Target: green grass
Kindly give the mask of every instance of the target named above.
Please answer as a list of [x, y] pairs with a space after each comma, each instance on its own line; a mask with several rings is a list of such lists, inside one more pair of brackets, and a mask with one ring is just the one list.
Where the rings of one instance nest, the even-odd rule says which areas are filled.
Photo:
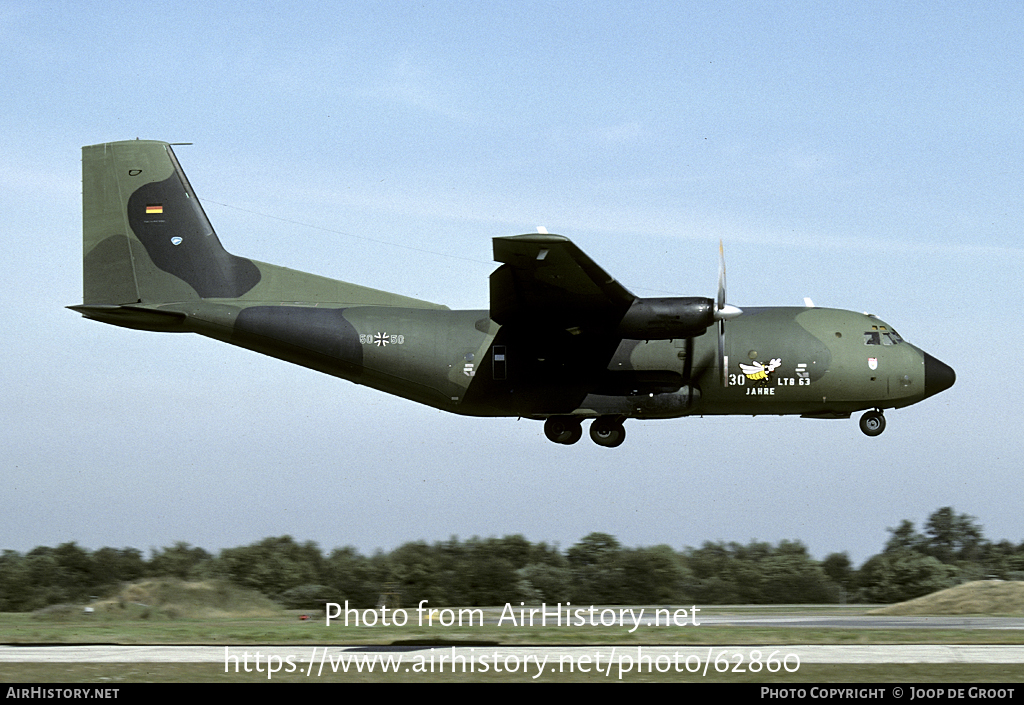
[[[676, 645], [849, 644], [1024, 644], [1024, 632], [1017, 630], [886, 629], [706, 625], [679, 627], [640, 627], [630, 634], [625, 627], [520, 627], [489, 625], [469, 627], [346, 627], [338, 622], [327, 626], [322, 616], [301, 622], [297, 612], [282, 612], [279, 616], [239, 617], [121, 619], [86, 617], [80, 614], [41, 618], [28, 614], [0, 614], [0, 643], [71, 644], [75, 643], [217, 645], [291, 644], [326, 645], [388, 645], [396, 642], [423, 641], [450, 644], [495, 643], [506, 645]], [[709, 615], [729, 612], [707, 609]]]
[[[1024, 674], [1018, 664], [816, 664], [803, 666], [795, 673], [764, 674], [710, 672], [706, 675], [685, 673], [658, 673], [626, 674], [620, 682], [758, 683], [995, 683], [1024, 681]], [[119, 663], [115, 664], [0, 664], [0, 682], [42, 683], [46, 682], [89, 683], [112, 688], [124, 683], [267, 683], [266, 673], [224, 673], [223, 666], [218, 664]], [[532, 673], [466, 673], [424, 674], [408, 673], [390, 674], [326, 673], [320, 676], [297, 673], [275, 673], [272, 683], [386, 682], [418, 682], [422, 683], [467, 682], [499, 683], [516, 682], [619, 682], [614, 668], [609, 677], [597, 673], [545, 674], [535, 680]]]
[[990, 615], [1021, 616], [1024, 612], [1024, 582], [992, 580], [970, 582], [905, 602], [872, 610], [870, 614], [885, 615]]
[[[847, 629], [715, 626], [643, 627], [630, 634], [623, 628], [507, 627], [400, 628], [325, 626], [323, 618], [300, 622], [297, 613], [283, 613], [277, 617], [183, 619], [168, 618], [92, 620], [79, 615], [39, 619], [27, 614], [0, 614], [0, 643], [198, 644], [247, 646], [262, 645], [384, 645], [396, 642], [432, 641], [456, 645], [489, 642], [505, 645], [658, 645], [915, 644], [1024, 644], [1024, 632], [1013, 630]], [[829, 665], [802, 665], [796, 673], [640, 673], [625, 674], [623, 682], [786, 683], [843, 682], [882, 683], [937, 682], [1007, 682], [1024, 680], [1024, 670], [1017, 664], [899, 664]], [[74, 682], [113, 686], [119, 683], [160, 682], [267, 682], [266, 673], [225, 673], [222, 664], [175, 664], [159, 663], [103, 664], [20, 663], [0, 665], [0, 682]], [[281, 672], [273, 675], [273, 682], [573, 682], [617, 681], [616, 673], [606, 676], [596, 673], [545, 673], [535, 681], [530, 673], [361, 674], [326, 673], [320, 677]]]
[[[326, 625], [322, 612], [306, 622], [299, 619], [300, 612], [280, 610], [257, 594], [217, 583], [148, 582], [128, 586], [121, 594], [97, 604], [94, 614], [85, 616], [80, 607], [58, 607], [32, 614], [0, 614], [0, 644], [110, 644], [250, 646], [271, 645], [345, 646], [414, 643], [444, 645], [661, 645], [728, 646], [906, 644], [1024, 644], [1024, 630], [888, 629], [711, 625], [640, 627], [631, 633], [627, 627], [497, 626], [501, 608], [485, 608], [486, 626], [419, 627], [415, 608], [408, 609], [410, 626], [345, 626], [342, 620]], [[802, 665], [797, 673], [632, 673], [622, 680], [630, 682], [879, 682], [1020, 682], [1024, 677], [1020, 664], [881, 664], [831, 665]], [[0, 682], [66, 682], [106, 684], [150, 682], [266, 682], [266, 673], [224, 673], [223, 665], [150, 663], [118, 664], [0, 663]], [[280, 672], [273, 676], [273, 682], [463, 682], [532, 682], [531, 673], [359, 674], [328, 673], [318, 677]], [[861, 615], [873, 609], [872, 605], [704, 606], [697, 618], [717, 617]], [[616, 674], [578, 673], [543, 674], [537, 681], [616, 681]]]

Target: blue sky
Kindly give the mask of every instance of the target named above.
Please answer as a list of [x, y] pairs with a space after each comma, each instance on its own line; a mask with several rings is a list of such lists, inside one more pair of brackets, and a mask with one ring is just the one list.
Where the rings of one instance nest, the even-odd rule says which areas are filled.
[[[0, 265], [5, 280], [0, 547], [22, 550], [74, 540], [87, 547], [160, 547], [181, 540], [213, 550], [286, 533], [330, 548], [350, 544], [367, 553], [409, 541], [518, 533], [567, 547], [592, 530], [611, 533], [627, 545], [799, 539], [818, 557], [845, 550], [859, 563], [882, 548], [889, 528], [947, 505], [978, 518], [990, 539], [1024, 540], [1018, 502], [1021, 486], [1020, 322], [1024, 73], [1024, 10], [1017, 3], [779, 3], [359, 2], [303, 3], [0, 3], [1, 203], [8, 250]], [[464, 308], [486, 308], [492, 237], [546, 229], [566, 235], [636, 294], [714, 295], [719, 238], [726, 242], [730, 301], [740, 306], [815, 304], [877, 313], [910, 341], [957, 369], [956, 387], [915, 407], [889, 412], [886, 433], [870, 440], [850, 421], [736, 417], [629, 423], [627, 444], [612, 452], [583, 442], [568, 449], [548, 443], [538, 422], [455, 417], [199, 337], [134, 332], [89, 322], [62, 307], [81, 301], [80, 146], [135, 137], [195, 143], [176, 151], [225, 246], [236, 254]]]

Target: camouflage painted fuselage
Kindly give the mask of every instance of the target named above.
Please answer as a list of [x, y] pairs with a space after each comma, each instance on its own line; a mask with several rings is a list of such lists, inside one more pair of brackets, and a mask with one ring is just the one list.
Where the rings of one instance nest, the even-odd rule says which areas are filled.
[[790, 414], [839, 419], [859, 410], [893, 408], [912, 404], [953, 384], [952, 370], [901, 339], [888, 325], [867, 314], [821, 308], [749, 308], [729, 324], [722, 352], [708, 305], [702, 299], [642, 300], [632, 296], [564, 238], [548, 234], [495, 239], [496, 258], [506, 263], [491, 276], [491, 310], [453, 311], [444, 306], [234, 256], [223, 248], [168, 144], [138, 140], [83, 148], [84, 303], [70, 307], [91, 319], [149, 331], [197, 333], [447, 411], [465, 415], [586, 418], [663, 418], [695, 414]]

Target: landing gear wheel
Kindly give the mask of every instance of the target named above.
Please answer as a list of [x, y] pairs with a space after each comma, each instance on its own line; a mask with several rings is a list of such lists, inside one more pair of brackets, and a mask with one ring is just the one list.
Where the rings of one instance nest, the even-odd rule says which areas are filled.
[[868, 436], [872, 437], [880, 435], [885, 429], [886, 423], [883, 413], [879, 410], [875, 410], [864, 413], [859, 422], [861, 431]]
[[579, 420], [571, 417], [549, 417], [545, 422], [544, 427], [544, 431], [547, 438], [553, 442], [566, 445], [572, 445], [581, 439], [583, 432]]
[[590, 434], [593, 441], [597, 444], [604, 447], [616, 447], [622, 444], [625, 438], [625, 430], [620, 419], [612, 417], [600, 417], [593, 422], [590, 427]]

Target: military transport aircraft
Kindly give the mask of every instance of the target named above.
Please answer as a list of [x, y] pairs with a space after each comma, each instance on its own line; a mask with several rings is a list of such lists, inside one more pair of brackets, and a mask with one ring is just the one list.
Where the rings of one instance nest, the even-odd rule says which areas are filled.
[[859, 426], [870, 437], [885, 430], [884, 409], [908, 406], [949, 388], [956, 381], [953, 369], [905, 341], [891, 326], [871, 315], [809, 306], [740, 309], [727, 304], [723, 256], [716, 298], [688, 297], [639, 298], [622, 286], [565, 237], [544, 233], [493, 238], [494, 259], [502, 264], [490, 275], [490, 310], [452, 311], [445, 306], [234, 256], [223, 248], [168, 142], [135, 140], [83, 147], [84, 303], [69, 308], [100, 322], [148, 331], [194, 332], [453, 413], [477, 416], [512, 416], [543, 420], [548, 440], [571, 445], [582, 437], [582, 423], [589, 420], [592, 440], [610, 448], [623, 443], [626, 418], [655, 419], [695, 415], [795, 415], [836, 420], [866, 409]]

